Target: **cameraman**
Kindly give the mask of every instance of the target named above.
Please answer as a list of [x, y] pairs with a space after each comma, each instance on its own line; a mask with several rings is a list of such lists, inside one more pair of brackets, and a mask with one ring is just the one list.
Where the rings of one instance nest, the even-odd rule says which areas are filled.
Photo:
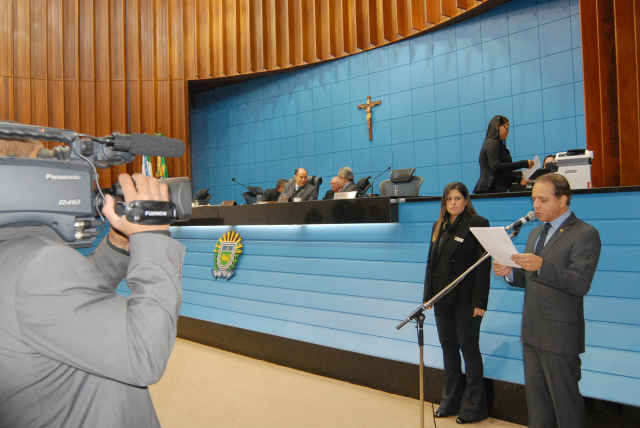
[[[161, 378], [174, 344], [181, 301], [180, 278], [185, 248], [171, 238], [168, 225], [152, 226], [134, 224], [115, 214], [115, 200], [107, 195], [103, 211], [111, 225], [109, 234], [88, 258], [66, 245], [54, 230], [47, 226], [0, 226], [0, 389], [0, 427], [158, 427], [159, 423], [147, 387]], [[168, 188], [156, 179], [134, 174], [135, 186], [129, 174], [119, 176], [126, 202], [134, 200], [169, 200]], [[115, 288], [126, 277], [131, 293], [128, 299], [116, 293]], [[0, 140], [0, 156], [8, 155], [6, 149], [7, 140]], [[27, 154], [33, 157], [36, 149]]]

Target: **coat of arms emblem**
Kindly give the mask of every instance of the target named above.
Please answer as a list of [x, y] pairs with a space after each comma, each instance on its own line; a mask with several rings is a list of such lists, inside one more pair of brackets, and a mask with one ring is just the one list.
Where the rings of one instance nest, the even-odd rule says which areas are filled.
[[220, 278], [230, 279], [235, 273], [235, 267], [239, 257], [242, 252], [242, 239], [238, 233], [234, 231], [229, 231], [222, 236], [218, 241], [214, 250], [213, 267], [211, 272], [214, 279]]

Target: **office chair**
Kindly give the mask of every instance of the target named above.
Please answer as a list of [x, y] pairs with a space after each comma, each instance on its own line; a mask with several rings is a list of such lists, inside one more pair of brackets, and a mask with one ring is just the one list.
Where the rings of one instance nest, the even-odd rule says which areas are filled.
[[209, 188], [205, 189], [201, 189], [197, 191], [196, 197], [193, 201], [197, 203], [199, 205], [208, 205], [211, 196], [208, 192]]
[[242, 193], [242, 195], [244, 199], [246, 204], [253, 204], [257, 202], [257, 196], [263, 194], [263, 189], [260, 187], [248, 186], [249, 191], [247, 192]]
[[[399, 196], [403, 197], [414, 196], [418, 196], [420, 188], [424, 180], [423, 177], [413, 176], [415, 168], [409, 168], [403, 169], [392, 170], [390, 174], [390, 179], [380, 183], [380, 196]], [[394, 186], [397, 186], [397, 195], [394, 194]]]
[[320, 195], [319, 190], [323, 180], [322, 177], [312, 176], [314, 175], [308, 175], [308, 177], [307, 182], [317, 188], [318, 192], [318, 195]]
[[372, 185], [369, 180], [372, 176], [367, 176], [369, 177], [362, 178], [358, 181], [356, 185], [358, 189], [358, 196], [361, 197], [365, 196], [367, 191], [371, 188]]

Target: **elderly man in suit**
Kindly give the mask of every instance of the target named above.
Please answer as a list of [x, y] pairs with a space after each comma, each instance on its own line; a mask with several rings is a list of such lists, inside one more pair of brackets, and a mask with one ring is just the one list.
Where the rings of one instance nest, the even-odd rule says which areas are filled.
[[358, 191], [358, 187], [354, 182], [354, 175], [352, 169], [348, 167], [342, 167], [339, 171], [337, 176], [339, 180], [339, 183], [341, 187], [338, 192], [345, 192]]
[[307, 184], [308, 173], [306, 169], [302, 168], [298, 168], [295, 170], [294, 181], [287, 184], [281, 194], [282, 195], [288, 196], [290, 201], [298, 198], [302, 201], [317, 200], [318, 194], [318, 189], [314, 186], [310, 184]]
[[512, 269], [494, 261], [493, 267], [496, 274], [505, 277], [513, 286], [525, 288], [521, 338], [522, 343], [529, 424], [530, 428], [556, 427], [561, 428], [584, 428], [586, 423], [585, 408], [578, 384], [581, 377], [581, 365], [580, 354], [585, 351], [585, 326], [583, 306], [583, 299], [589, 290], [600, 255], [601, 243], [598, 231], [575, 216], [569, 209], [571, 194], [569, 183], [564, 176], [552, 172], [538, 178], [532, 190], [533, 206], [538, 219], [546, 223], [532, 230], [523, 254], [514, 254], [511, 259], [521, 267]]

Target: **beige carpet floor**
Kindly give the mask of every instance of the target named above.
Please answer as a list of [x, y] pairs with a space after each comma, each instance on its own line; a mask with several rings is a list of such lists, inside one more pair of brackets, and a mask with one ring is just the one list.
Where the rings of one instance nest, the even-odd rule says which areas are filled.
[[[369, 428], [420, 427], [420, 401], [307, 373], [238, 355], [184, 340], [178, 339], [165, 373], [160, 382], [149, 388], [163, 428]], [[493, 419], [489, 419], [468, 427], [521, 427], [518, 425]], [[443, 428], [460, 426], [455, 423], [455, 417], [437, 419], [437, 427]], [[434, 427], [431, 404], [425, 403], [425, 427]]]

